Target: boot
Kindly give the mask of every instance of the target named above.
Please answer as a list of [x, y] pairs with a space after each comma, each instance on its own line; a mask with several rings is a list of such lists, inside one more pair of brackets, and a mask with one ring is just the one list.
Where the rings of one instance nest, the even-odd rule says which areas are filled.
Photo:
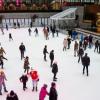
[[0, 95], [2, 95], [2, 92], [0, 92]]
[[38, 91], [37, 87], [36, 86], [36, 91]]
[[4, 92], [8, 92], [6, 88], [4, 88]]
[[34, 86], [32, 90], [33, 92], [34, 90]]

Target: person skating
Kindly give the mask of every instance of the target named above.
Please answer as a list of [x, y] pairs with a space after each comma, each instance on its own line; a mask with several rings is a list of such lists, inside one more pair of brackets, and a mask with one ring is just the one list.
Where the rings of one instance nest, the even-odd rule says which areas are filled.
[[87, 56], [87, 54], [86, 52], [84, 57], [82, 57], [82, 59], [83, 71], [83, 75], [86, 67], [87, 77], [88, 75], [88, 67], [90, 64], [90, 57]]
[[99, 55], [100, 53], [100, 40], [98, 45], [99, 51]]
[[51, 85], [49, 95], [49, 100], [57, 100], [58, 98], [57, 90], [56, 89], [56, 83], [52, 82]]
[[95, 46], [94, 53], [97, 49], [97, 53], [98, 53], [99, 41], [97, 40], [96, 39]]
[[88, 41], [86, 40], [84, 40], [83, 45], [84, 50], [86, 50], [88, 45]]
[[44, 100], [47, 94], [48, 96], [49, 94], [47, 91], [47, 84], [44, 84], [40, 91], [39, 96], [39, 100]]
[[18, 96], [17, 95], [12, 89], [8, 95], [7, 94], [6, 100], [19, 100]]
[[28, 80], [28, 78], [26, 74], [23, 74], [20, 78], [20, 82], [24, 83], [23, 84], [23, 90], [25, 91], [26, 88], [27, 90], [26, 84]]
[[54, 50], [51, 51], [49, 56], [51, 61], [50, 65], [52, 68], [52, 64], [54, 60]]
[[66, 49], [70, 49], [71, 39], [69, 36], [67, 39], [68, 44], [68, 48]]
[[13, 23], [14, 29], [16, 29], [16, 22]]
[[8, 32], [8, 25], [6, 23], [6, 29]]
[[20, 28], [20, 23], [18, 21], [17, 24], [18, 28]]
[[31, 31], [30, 27], [28, 30], [29, 34], [30, 37], [31, 35], [32, 29]]
[[36, 70], [32, 70], [31, 69], [30, 74], [32, 81], [33, 87], [32, 91], [36, 90], [37, 92], [38, 90], [38, 83], [39, 79], [38, 72]]
[[21, 61], [24, 57], [24, 53], [26, 50], [25, 46], [22, 42], [20, 46], [19, 47], [19, 48], [21, 55]]
[[57, 77], [56, 77], [58, 70], [58, 66], [56, 61], [55, 61], [52, 66], [52, 73], [54, 74], [53, 79], [53, 81], [57, 81]]
[[46, 39], [47, 41], [49, 39], [48, 32], [46, 28], [45, 27], [43, 28], [44, 36]]
[[67, 40], [68, 39], [64, 38], [63, 43], [63, 51], [66, 51], [67, 45]]
[[28, 73], [30, 68], [29, 65], [29, 57], [27, 55], [24, 60], [24, 74], [26, 71], [28, 75]]
[[4, 52], [6, 54], [5, 50], [4, 50], [2, 46], [0, 49], [0, 56], [3, 56]]
[[78, 45], [77, 41], [75, 41], [74, 48], [74, 56], [75, 58], [77, 54], [78, 56]]
[[4, 92], [8, 92], [6, 88], [5, 80], [7, 80], [7, 79], [4, 72], [2, 70], [0, 73], [0, 95], [2, 95], [2, 85], [4, 88]]
[[84, 51], [82, 47], [80, 47], [78, 51], [78, 57], [79, 55], [78, 64], [80, 62], [80, 58], [82, 62], [82, 58], [84, 54]]
[[91, 48], [93, 44], [93, 36], [90, 34], [88, 38], [89, 38], [89, 48]]
[[7, 58], [6, 58], [2, 55], [0, 55], [0, 64], [2, 69], [3, 69], [3, 65], [4, 65], [3, 59], [8, 60]]
[[44, 61], [47, 61], [46, 57], [46, 53], [48, 53], [47, 49], [47, 45], [46, 44], [43, 50], [44, 57]]
[[12, 35], [13, 34], [9, 33], [9, 41], [13, 40]]
[[38, 29], [36, 27], [34, 31], [36, 33], [35, 36], [39, 35], [38, 34]]

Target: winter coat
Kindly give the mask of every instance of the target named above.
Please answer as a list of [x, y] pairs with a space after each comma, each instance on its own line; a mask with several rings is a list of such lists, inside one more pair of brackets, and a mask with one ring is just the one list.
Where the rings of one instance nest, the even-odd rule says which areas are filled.
[[68, 37], [67, 40], [69, 45], [70, 43], [71, 45], [71, 38]]
[[4, 52], [5, 54], [5, 51], [2, 47], [0, 50], [0, 55], [4, 56], [3, 55]]
[[82, 62], [83, 66], [87, 66], [90, 65], [90, 58], [88, 56], [84, 56], [83, 58], [82, 56]]
[[99, 41], [97, 40], [95, 43], [95, 47], [97, 47], [97, 49], [99, 45]]
[[28, 79], [27, 75], [23, 75], [20, 77], [20, 81], [24, 83], [25, 83], [29, 80]]
[[83, 55], [84, 53], [84, 52], [83, 48], [79, 48], [78, 55]]
[[28, 59], [25, 59], [24, 64], [24, 69], [28, 69], [27, 68], [29, 69], [29, 63]]
[[6, 100], [19, 100], [17, 94], [15, 92], [15, 94], [11, 96], [12, 95], [8, 94]]
[[78, 50], [78, 43], [75, 43], [74, 46], [74, 51], [77, 50]]
[[58, 71], [58, 67], [56, 63], [54, 63], [52, 67], [52, 71], [53, 73], [57, 73]]
[[57, 100], [57, 92], [55, 88], [53, 87], [51, 87], [50, 90], [49, 96], [49, 100]]
[[34, 80], [38, 81], [39, 79], [37, 72], [38, 71], [32, 71], [31, 70], [30, 75], [32, 79], [33, 80]]
[[48, 93], [45, 87], [43, 86], [40, 91], [39, 96], [39, 100], [44, 100], [45, 96], [49, 94]]
[[67, 47], [67, 39], [64, 39], [63, 43], [64, 47]]
[[47, 48], [44, 48], [43, 50], [43, 54], [44, 54], [48, 53]]
[[51, 56], [49, 56], [51, 60], [54, 60], [54, 54], [51, 50], [50, 55]]
[[24, 52], [25, 50], [25, 46], [24, 45], [20, 45], [19, 49], [20, 49], [21, 52]]
[[92, 43], [93, 38], [94, 37], [90, 35], [89, 38], [89, 42]]

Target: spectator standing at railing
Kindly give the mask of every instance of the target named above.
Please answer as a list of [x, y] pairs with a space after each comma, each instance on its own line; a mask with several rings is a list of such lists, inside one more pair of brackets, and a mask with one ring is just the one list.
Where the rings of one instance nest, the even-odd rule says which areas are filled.
[[89, 42], [89, 48], [91, 48], [93, 44], [93, 36], [90, 34], [88, 38]]

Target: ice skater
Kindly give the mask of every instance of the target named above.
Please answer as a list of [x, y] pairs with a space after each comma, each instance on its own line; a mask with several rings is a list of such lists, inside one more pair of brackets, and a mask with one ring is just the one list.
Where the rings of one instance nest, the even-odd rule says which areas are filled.
[[2, 85], [4, 88], [4, 92], [8, 92], [6, 88], [5, 79], [7, 82], [7, 79], [4, 72], [2, 70], [0, 73], [0, 95], [2, 95]]
[[4, 65], [3, 59], [8, 60], [7, 58], [6, 58], [2, 55], [0, 55], [0, 64], [2, 69], [3, 69], [3, 65]]
[[34, 31], [36, 33], [35, 36], [35, 37], [40, 34], [38, 34], [38, 29], [36, 27]]
[[88, 55], [86, 52], [84, 57], [82, 57], [82, 59], [83, 71], [83, 75], [84, 73], [85, 68], [86, 68], [87, 76], [89, 75], [88, 72], [88, 67], [90, 64], [90, 57], [86, 56]]
[[28, 75], [29, 72], [29, 68], [30, 70], [29, 63], [29, 58], [30, 57], [26, 56], [24, 62], [24, 74], [26, 71]]
[[54, 74], [53, 79], [53, 81], [57, 81], [57, 77], [56, 76], [58, 72], [58, 66], [56, 60], [53, 64], [52, 69], [52, 73]]
[[21, 55], [21, 61], [24, 57], [24, 53], [26, 50], [25, 46], [22, 42], [20, 46], [19, 47], [19, 48]]
[[9, 41], [13, 40], [12, 35], [13, 34], [9, 33]]
[[23, 84], [23, 90], [25, 91], [26, 88], [27, 90], [26, 84], [28, 80], [28, 78], [26, 74], [23, 74], [20, 78], [20, 82], [24, 83]]
[[47, 45], [46, 44], [43, 50], [44, 57], [44, 61], [47, 61], [46, 57], [46, 53], [48, 53], [47, 49]]
[[30, 27], [28, 30], [29, 34], [30, 37], [31, 35], [32, 29], [31, 31]]
[[49, 95], [49, 100], [58, 100], [58, 94], [56, 88], [56, 83], [52, 82], [51, 85]]
[[17, 95], [12, 89], [8, 95], [7, 94], [6, 100], [19, 100], [18, 96]]
[[50, 65], [52, 68], [52, 66], [54, 59], [54, 50], [51, 51], [49, 56], [51, 61]]
[[47, 84], [44, 84], [40, 91], [39, 96], [39, 100], [44, 100], [47, 94], [49, 97], [49, 93], [47, 91]]
[[33, 87], [32, 91], [36, 90], [37, 92], [38, 90], [38, 83], [39, 79], [38, 72], [36, 70], [32, 70], [31, 69], [30, 74], [32, 81]]

